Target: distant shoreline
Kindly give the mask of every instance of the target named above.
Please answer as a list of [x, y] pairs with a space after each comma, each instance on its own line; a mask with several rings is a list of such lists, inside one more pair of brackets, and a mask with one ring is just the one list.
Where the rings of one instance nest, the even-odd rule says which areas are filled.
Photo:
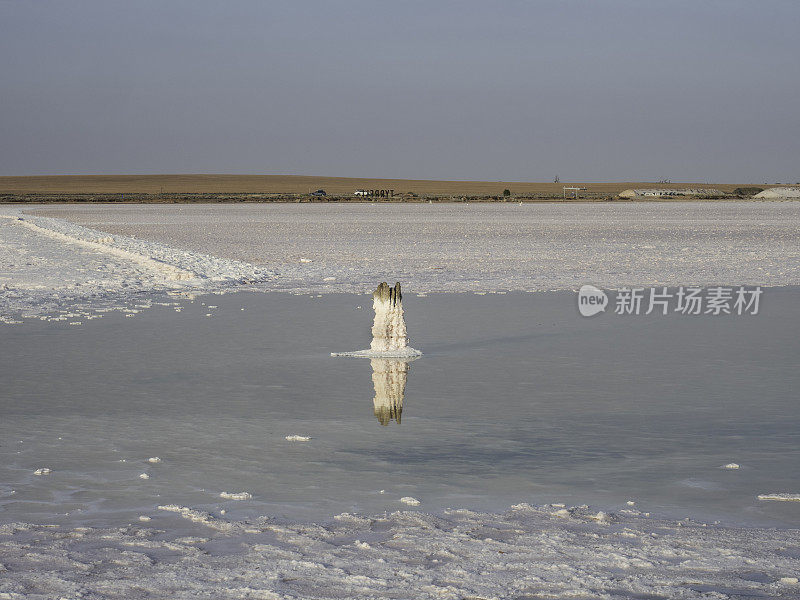
[[[775, 199], [738, 195], [708, 196], [618, 198], [614, 196], [582, 196], [578, 198], [566, 198], [555, 196], [422, 196], [414, 198], [378, 198], [370, 199], [332, 196], [316, 197], [305, 195], [262, 195], [269, 197], [253, 197], [261, 195], [241, 194], [200, 194], [192, 195], [184, 194], [166, 195], [116, 194], [86, 194], [54, 195], [24, 194], [17, 195], [1, 194], [0, 205], [67, 204], [71, 205], [90, 204], [133, 205], [138, 204], [291, 204], [368, 204], [372, 203], [389, 204], [458, 204], [481, 203], [514, 204], [559, 203], [563, 204], [616, 203], [661, 203], [738, 201], [767, 202]], [[796, 198], [786, 198], [782, 201], [800, 200]]]
[[[779, 184], [735, 184], [674, 182], [538, 182], [460, 181], [326, 177], [287, 175], [225, 175], [175, 174], [171, 175], [64, 175], [42, 176], [0, 176], [0, 203], [227, 203], [368, 202], [406, 203], [423, 202], [597, 202], [731, 200], [750, 198], [756, 192]], [[619, 195], [623, 190], [652, 188], [709, 190], [710, 196], [697, 195], [675, 198], [647, 198], [619, 199]], [[367, 197], [355, 195], [356, 190], [392, 190], [393, 197]], [[325, 196], [312, 196], [316, 190], [325, 190]], [[576, 192], [565, 188], [581, 188]]]

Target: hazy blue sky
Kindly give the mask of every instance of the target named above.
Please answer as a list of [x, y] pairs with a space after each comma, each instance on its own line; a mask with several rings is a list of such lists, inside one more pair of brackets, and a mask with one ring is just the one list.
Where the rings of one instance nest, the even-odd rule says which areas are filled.
[[579, 180], [800, 181], [800, 3], [796, 0], [578, 1], [477, 2], [471, 1], [222, 1], [0, 0], [0, 174], [131, 173], [251, 173], [496, 180]]

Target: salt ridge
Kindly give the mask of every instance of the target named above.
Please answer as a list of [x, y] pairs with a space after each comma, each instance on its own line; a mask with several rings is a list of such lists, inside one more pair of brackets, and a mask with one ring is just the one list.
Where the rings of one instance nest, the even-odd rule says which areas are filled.
[[[18, 208], [0, 208], [0, 226], [3, 230], [5, 243], [0, 244], [0, 323], [18, 324], [22, 322], [17, 316], [21, 313], [28, 318], [54, 314], [64, 307], [84, 307], [79, 311], [60, 316], [55, 321], [80, 316], [88, 320], [97, 313], [109, 310], [126, 310], [130, 316], [140, 311], [127, 306], [136, 301], [138, 293], [190, 292], [199, 293], [223, 292], [246, 285], [268, 281], [275, 277], [275, 272], [243, 262], [216, 257], [201, 253], [177, 249], [160, 243], [105, 233], [60, 219], [25, 214]], [[3, 266], [10, 270], [10, 277], [2, 277]], [[81, 320], [69, 324], [82, 324]]]

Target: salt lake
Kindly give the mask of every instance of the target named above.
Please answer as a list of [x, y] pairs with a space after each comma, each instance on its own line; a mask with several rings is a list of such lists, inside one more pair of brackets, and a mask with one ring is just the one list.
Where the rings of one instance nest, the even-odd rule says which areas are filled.
[[[272, 515], [291, 520], [320, 521], [344, 511], [369, 514], [406, 508], [400, 498], [418, 498], [421, 510], [436, 512], [448, 507], [498, 511], [518, 502], [590, 504], [611, 511], [635, 501], [637, 509], [675, 518], [687, 516], [736, 524], [793, 526], [800, 522], [800, 503], [759, 502], [758, 494], [800, 491], [800, 405], [798, 289], [766, 288], [758, 315], [617, 315], [611, 310], [588, 319], [579, 315], [575, 293], [441, 294], [421, 298], [407, 292], [405, 302], [411, 342], [425, 355], [394, 370], [403, 377], [400, 405], [378, 389], [387, 369], [364, 359], [332, 358], [329, 353], [368, 346], [372, 313], [370, 296], [347, 294], [317, 296], [255, 293], [163, 299], [165, 304], [130, 316], [115, 314], [74, 327], [64, 322], [37, 322], [2, 329], [4, 356], [0, 460], [0, 516], [1, 520], [111, 526], [136, 521], [140, 515], [158, 517], [158, 505], [186, 505], [238, 518]], [[248, 492], [247, 500], [225, 500], [222, 493]], [[294, 434], [309, 441], [287, 441]], [[53, 472], [35, 476], [40, 467]]]

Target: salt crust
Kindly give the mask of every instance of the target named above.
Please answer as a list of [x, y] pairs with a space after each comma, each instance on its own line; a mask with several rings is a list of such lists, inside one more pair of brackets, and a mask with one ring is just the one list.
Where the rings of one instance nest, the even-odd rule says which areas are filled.
[[[190, 507], [165, 504], [152, 521], [114, 529], [65, 528], [21, 523], [0, 524], [0, 594], [7, 598], [103, 597], [128, 599], [189, 597], [264, 598], [413, 598], [600, 597], [720, 598], [731, 597], [796, 597], [798, 560], [788, 549], [800, 546], [800, 530], [731, 528], [687, 520], [671, 521], [648, 518], [632, 508], [612, 514], [584, 506], [518, 504], [500, 515], [455, 508], [437, 516], [408, 510], [372, 516], [343, 513], [325, 523], [280, 523], [263, 517], [250, 521], [230, 521]], [[186, 525], [174, 524], [165, 532], [172, 514]]]

